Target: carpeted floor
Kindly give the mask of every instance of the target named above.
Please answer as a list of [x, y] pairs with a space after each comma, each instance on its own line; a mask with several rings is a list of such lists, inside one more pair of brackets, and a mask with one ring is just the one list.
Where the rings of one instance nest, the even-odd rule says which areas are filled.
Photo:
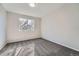
[[79, 56], [79, 52], [76, 51], [62, 46], [52, 42], [42, 39], [33, 39], [31, 40], [23, 41], [14, 43], [10, 43], [5, 46], [0, 52], [0, 56]]

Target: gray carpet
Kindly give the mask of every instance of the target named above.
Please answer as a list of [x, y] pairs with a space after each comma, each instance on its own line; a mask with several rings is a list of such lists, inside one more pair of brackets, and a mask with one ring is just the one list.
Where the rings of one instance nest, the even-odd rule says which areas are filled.
[[52, 42], [42, 39], [31, 39], [33, 40], [23, 41], [14, 43], [10, 43], [5, 46], [0, 52], [0, 56], [79, 56], [79, 52], [76, 51], [62, 46]]

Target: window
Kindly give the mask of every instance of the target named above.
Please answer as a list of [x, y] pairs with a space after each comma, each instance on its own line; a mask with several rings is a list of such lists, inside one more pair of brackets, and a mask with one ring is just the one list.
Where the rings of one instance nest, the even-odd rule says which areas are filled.
[[34, 31], [34, 21], [35, 20], [31, 19], [20, 18], [19, 21], [19, 31]]

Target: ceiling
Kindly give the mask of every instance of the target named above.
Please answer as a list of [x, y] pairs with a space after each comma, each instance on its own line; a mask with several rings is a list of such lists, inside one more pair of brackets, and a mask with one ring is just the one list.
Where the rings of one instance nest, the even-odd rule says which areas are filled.
[[52, 12], [53, 11], [57, 10], [58, 8], [62, 7], [63, 4], [59, 3], [55, 4], [57, 3], [40, 3], [36, 4], [36, 7], [31, 7], [27, 4], [29, 3], [2, 3], [2, 6], [8, 11], [17, 13], [27, 15], [38, 17], [42, 17]]

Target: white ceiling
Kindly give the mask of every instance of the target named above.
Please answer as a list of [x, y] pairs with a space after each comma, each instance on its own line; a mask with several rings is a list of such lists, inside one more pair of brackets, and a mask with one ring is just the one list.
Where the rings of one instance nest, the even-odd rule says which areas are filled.
[[62, 7], [63, 4], [58, 3], [60, 4], [50, 3], [40, 3], [36, 4], [36, 7], [31, 7], [27, 4], [29, 3], [2, 3], [2, 5], [7, 11], [14, 12], [22, 14], [27, 15], [38, 17], [42, 17], [52, 12], [53, 11], [57, 10], [58, 8]]

